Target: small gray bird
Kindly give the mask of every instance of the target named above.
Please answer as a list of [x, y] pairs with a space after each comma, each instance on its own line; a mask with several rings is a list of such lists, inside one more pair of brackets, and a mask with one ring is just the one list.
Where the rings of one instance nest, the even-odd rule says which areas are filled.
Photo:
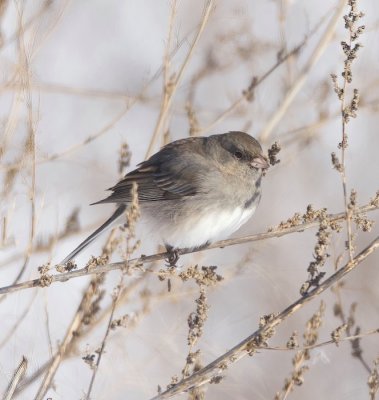
[[150, 229], [159, 235], [169, 252], [184, 248], [191, 249], [203, 247], [217, 240], [224, 239], [234, 232], [252, 216], [260, 200], [261, 194], [261, 180], [264, 170], [268, 168], [269, 164], [258, 141], [244, 132], [235, 131], [206, 137], [191, 137], [175, 141], [165, 146], [147, 160], [139, 164], [137, 169], [133, 170], [114, 186], [109, 189], [113, 192], [109, 197], [94, 204], [115, 203], [119, 205], [112, 216], [64, 259], [62, 264], [71, 260], [93, 241], [98, 235], [122, 217], [128, 204], [131, 200], [131, 190], [133, 182], [138, 183], [138, 195], [141, 212], [148, 219]]

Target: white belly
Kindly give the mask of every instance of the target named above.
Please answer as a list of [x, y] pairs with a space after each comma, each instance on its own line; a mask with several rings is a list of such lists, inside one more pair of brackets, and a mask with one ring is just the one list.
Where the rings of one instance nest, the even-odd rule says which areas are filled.
[[208, 212], [202, 215], [194, 215], [185, 221], [178, 221], [169, 225], [158, 227], [158, 233], [165, 243], [176, 248], [195, 248], [210, 242], [228, 238], [234, 232], [242, 225], [247, 222], [255, 211], [255, 207], [247, 209], [239, 207], [232, 210], [226, 210], [222, 211], [216, 210]]

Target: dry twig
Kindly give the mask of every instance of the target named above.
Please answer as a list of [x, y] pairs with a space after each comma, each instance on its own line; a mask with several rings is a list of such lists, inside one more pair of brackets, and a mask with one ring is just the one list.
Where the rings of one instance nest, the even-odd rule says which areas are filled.
[[271, 117], [263, 130], [260, 134], [260, 140], [263, 142], [267, 141], [274, 129], [281, 120], [304, 84], [308, 76], [310, 71], [317, 62], [325, 50], [333, 35], [337, 26], [338, 21], [342, 13], [346, 3], [346, 0], [340, 0], [335, 12], [319, 42], [299, 76], [295, 79], [292, 85], [281, 102], [279, 107]]
[[19, 383], [23, 378], [27, 370], [28, 363], [27, 359], [23, 356], [21, 361], [14, 374], [6, 390], [4, 395], [3, 400], [11, 400], [16, 390]]
[[272, 317], [268, 322], [242, 341], [236, 345], [230, 350], [222, 355], [202, 369], [196, 372], [189, 377], [179, 382], [164, 392], [154, 397], [152, 400], [160, 400], [169, 398], [177, 394], [182, 393], [192, 388], [197, 387], [216, 379], [223, 373], [228, 366], [251, 353], [251, 346], [254, 346], [255, 341], [264, 336], [291, 315], [300, 310], [305, 304], [314, 299], [353, 270], [372, 253], [379, 248], [379, 236], [371, 243], [351, 261], [346, 264], [317, 287], [310, 292], [293, 303], [277, 315]]
[[[165, 252], [133, 259], [126, 262], [119, 262], [91, 268], [86, 267], [76, 270], [60, 274], [48, 275], [49, 284], [57, 282], [64, 282], [74, 278], [94, 274], [99, 274], [106, 273], [110, 271], [125, 268], [128, 264], [135, 266], [137, 270], [140, 270], [142, 265], [167, 258], [169, 254]], [[298, 221], [287, 228], [280, 228], [263, 233], [232, 239], [228, 239], [216, 242], [212, 244], [205, 249], [201, 250], [182, 250], [179, 254], [188, 254], [215, 248], [223, 248], [229, 246], [284, 236], [291, 233], [300, 232], [320, 225], [318, 221], [300, 223]], [[29, 288], [37, 287], [41, 286], [41, 278], [32, 280], [0, 288], [0, 295], [9, 293]], [[375, 210], [379, 208], [379, 203], [371, 204], [356, 209], [353, 213], [364, 213]], [[342, 213], [328, 215], [327, 217], [332, 223], [346, 219], [346, 215], [343, 211]]]
[[[186, 56], [177, 74], [169, 78], [167, 60], [165, 64], [165, 77], [163, 92], [163, 97], [157, 122], [152, 136], [145, 156], [146, 159], [151, 155], [153, 151], [158, 138], [161, 133], [166, 121], [167, 115], [171, 106], [173, 98], [181, 80], [184, 72], [190, 60], [204, 30], [209, 18], [213, 5], [213, 0], [206, 0], [203, 16], [198, 30]], [[175, 10], [173, 6], [173, 12], [171, 16], [169, 39], [171, 35], [172, 23], [175, 14]], [[169, 48], [165, 53], [169, 55]], [[168, 42], [168, 47], [170, 44], [170, 39]], [[168, 59], [166, 55], [166, 60]]]

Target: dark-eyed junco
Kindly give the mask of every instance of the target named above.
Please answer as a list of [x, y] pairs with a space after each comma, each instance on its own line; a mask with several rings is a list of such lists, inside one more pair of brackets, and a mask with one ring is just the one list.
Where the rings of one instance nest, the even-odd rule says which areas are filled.
[[217, 240], [226, 238], [243, 224], [253, 215], [261, 196], [261, 181], [263, 170], [268, 168], [269, 164], [258, 141], [244, 132], [235, 131], [206, 137], [191, 137], [170, 143], [141, 164], [110, 189], [113, 193], [109, 197], [94, 204], [109, 203], [117, 203], [118, 207], [112, 216], [63, 260], [62, 264], [71, 260], [99, 235], [103, 231], [121, 217], [131, 199], [131, 190], [133, 182], [138, 183], [138, 195], [141, 212], [149, 222], [149, 228], [159, 235], [168, 250], [201, 247]]

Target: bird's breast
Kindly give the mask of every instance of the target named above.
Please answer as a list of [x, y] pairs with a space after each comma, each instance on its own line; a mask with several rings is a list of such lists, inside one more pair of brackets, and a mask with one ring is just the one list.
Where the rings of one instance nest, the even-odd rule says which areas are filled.
[[175, 248], [194, 248], [199, 247], [207, 243], [227, 238], [241, 226], [248, 221], [255, 211], [255, 207], [246, 208], [239, 206], [233, 209], [226, 209], [218, 207], [211, 209], [207, 209], [202, 212], [193, 213], [185, 218], [179, 216], [175, 220], [170, 223], [161, 224], [157, 229], [164, 242]]

